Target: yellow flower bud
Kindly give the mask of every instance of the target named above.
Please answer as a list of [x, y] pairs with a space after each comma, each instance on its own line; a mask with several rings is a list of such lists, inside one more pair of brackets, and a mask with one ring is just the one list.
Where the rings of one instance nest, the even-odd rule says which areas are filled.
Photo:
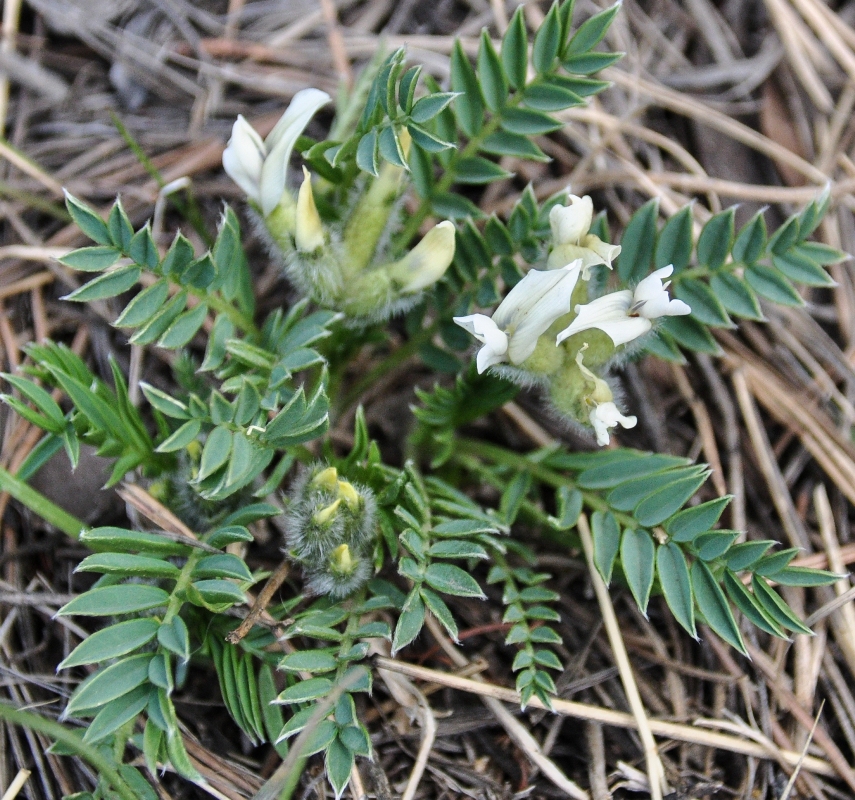
[[338, 499], [326, 507], [318, 511], [313, 515], [312, 520], [317, 526], [325, 526], [332, 522], [336, 514], [341, 503], [341, 499]]
[[312, 486], [324, 489], [332, 492], [337, 489], [338, 475], [335, 467], [329, 467], [317, 473], [311, 482]]
[[337, 488], [340, 499], [343, 499], [348, 508], [354, 511], [359, 509], [361, 501], [360, 496], [353, 486], [353, 485], [346, 481], [339, 480]]
[[353, 571], [355, 564], [351, 554], [350, 547], [346, 544], [341, 544], [333, 550], [330, 556], [330, 566], [336, 572], [343, 575], [348, 575]]
[[304, 165], [303, 169], [304, 179], [298, 194], [295, 224], [295, 243], [298, 250], [310, 253], [324, 246], [324, 235], [323, 228], [314, 199], [310, 174]]
[[455, 226], [449, 221], [443, 221], [430, 230], [416, 246], [403, 258], [387, 267], [389, 274], [400, 287], [402, 292], [411, 293], [419, 291], [433, 284], [442, 277], [452, 262], [455, 251]]

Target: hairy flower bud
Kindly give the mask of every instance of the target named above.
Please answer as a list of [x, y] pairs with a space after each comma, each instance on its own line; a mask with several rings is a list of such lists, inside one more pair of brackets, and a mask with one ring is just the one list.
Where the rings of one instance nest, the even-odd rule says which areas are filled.
[[335, 467], [317, 464], [302, 473], [292, 486], [287, 514], [286, 542], [288, 555], [303, 568], [307, 582], [307, 590], [312, 593], [343, 597], [360, 587], [370, 576], [373, 550], [376, 539], [376, 504], [372, 490], [341, 478]]

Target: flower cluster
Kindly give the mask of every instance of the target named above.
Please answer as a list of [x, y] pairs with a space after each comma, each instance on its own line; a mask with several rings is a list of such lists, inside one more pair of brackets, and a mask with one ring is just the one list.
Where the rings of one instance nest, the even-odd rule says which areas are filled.
[[655, 271], [633, 288], [606, 294], [587, 303], [573, 302], [588, 298], [590, 269], [601, 264], [610, 269], [621, 248], [604, 242], [589, 232], [594, 214], [591, 198], [571, 196], [569, 206], [556, 206], [551, 210], [552, 248], [547, 259], [547, 270], [531, 270], [509, 293], [490, 317], [479, 313], [453, 319], [483, 344], [476, 358], [479, 373], [497, 365], [508, 364], [516, 369], [505, 371], [513, 379], [545, 383], [556, 408], [570, 418], [592, 427], [601, 446], [609, 443], [609, 429], [619, 424], [627, 429], [636, 425], [636, 417], [623, 415], [617, 407], [611, 387], [593, 368], [607, 369], [622, 348], [651, 331], [657, 317], [690, 314], [691, 308], [681, 300], [669, 298], [667, 278], [674, 272], [671, 265]]
[[[422, 291], [440, 279], [451, 264], [455, 249], [455, 230], [451, 221], [440, 222], [410, 251], [396, 258], [390, 244], [399, 223], [399, 202], [404, 189], [404, 168], [385, 163], [374, 181], [365, 181], [341, 220], [325, 224], [319, 213], [310, 172], [303, 167], [303, 180], [295, 200], [287, 186], [287, 170], [294, 145], [315, 113], [331, 99], [327, 94], [314, 88], [299, 91], [282, 117], [265, 140], [239, 115], [222, 158], [225, 171], [244, 191], [252, 206], [258, 211], [271, 238], [284, 257], [288, 274], [300, 291], [322, 305], [335, 308], [350, 317], [365, 320], [383, 319], [411, 306]], [[406, 154], [410, 141], [402, 134], [401, 143]]]
[[287, 555], [303, 567], [309, 592], [338, 599], [344, 598], [366, 583], [372, 572], [371, 558], [376, 536], [376, 504], [373, 493], [369, 488], [340, 479], [335, 467], [318, 464], [303, 472], [293, 485], [286, 517], [286, 535]]

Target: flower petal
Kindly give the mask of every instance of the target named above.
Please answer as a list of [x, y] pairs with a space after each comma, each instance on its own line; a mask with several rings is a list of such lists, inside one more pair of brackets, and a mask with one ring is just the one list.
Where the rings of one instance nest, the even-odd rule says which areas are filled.
[[488, 367], [507, 360], [506, 356], [508, 349], [508, 336], [496, 324], [493, 319], [482, 314], [475, 314], [461, 317], [454, 317], [453, 322], [462, 327], [484, 344], [484, 347], [479, 350], [476, 361], [479, 374], [483, 373]]
[[295, 95], [290, 105], [266, 139], [264, 143], [267, 153], [261, 172], [260, 187], [260, 200], [263, 212], [267, 217], [276, 207], [285, 189], [288, 164], [294, 144], [319, 108], [331, 100], [328, 94], [316, 89], [303, 89]]
[[634, 416], [623, 416], [613, 402], [606, 402], [598, 405], [590, 412], [589, 419], [595, 430], [597, 442], [600, 446], [608, 445], [610, 440], [609, 429], [619, 424], [626, 429], [635, 427], [638, 419]]
[[621, 246], [607, 243], [602, 241], [595, 234], [589, 234], [583, 238], [582, 246], [596, 254], [602, 260], [597, 263], [604, 263], [610, 270], [612, 267], [612, 261], [621, 253]]
[[[577, 316], [569, 326], [558, 334], [556, 344], [560, 343], [574, 334], [592, 328], [597, 328], [609, 333], [605, 326], [610, 326], [613, 330], [617, 330], [614, 326], [633, 319], [628, 317], [628, 311], [632, 302], [632, 293], [628, 290], [623, 290], [599, 297], [588, 304], [576, 306]], [[646, 328], [642, 333], [650, 329], [650, 323], [645, 320]], [[620, 342], [615, 341], [616, 345], [630, 340], [636, 337], [631, 337]]]
[[589, 196], [581, 197], [570, 195], [570, 206], [554, 206], [550, 211], [549, 216], [554, 245], [571, 244], [578, 245], [591, 226], [593, 215], [593, 202]]
[[543, 271], [531, 270], [508, 294], [493, 315], [493, 321], [510, 336], [509, 355], [511, 363], [518, 364], [528, 358], [535, 349], [538, 339], [557, 319], [570, 311], [571, 298], [581, 270], [582, 262], [577, 260], [560, 269]]
[[250, 198], [256, 202], [260, 202], [259, 187], [264, 157], [264, 145], [259, 135], [249, 124], [242, 115], [239, 115], [233, 126], [231, 137], [223, 153], [222, 161], [224, 169], [229, 176], [246, 194]]

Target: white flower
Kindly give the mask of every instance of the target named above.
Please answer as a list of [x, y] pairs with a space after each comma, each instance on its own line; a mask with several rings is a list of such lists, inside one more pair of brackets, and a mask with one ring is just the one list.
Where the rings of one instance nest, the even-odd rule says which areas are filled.
[[532, 270], [515, 286], [498, 307], [491, 318], [481, 314], [476, 314], [454, 318], [454, 322], [468, 331], [484, 344], [477, 356], [478, 373], [482, 373], [490, 366], [507, 361], [514, 365], [521, 364], [534, 352], [538, 339], [556, 320], [570, 311], [570, 301], [582, 267], [582, 261], [578, 260], [560, 269], [544, 271]]
[[671, 275], [673, 267], [669, 265], [654, 272], [642, 280], [633, 291], [622, 290], [597, 298], [588, 304], [576, 306], [577, 316], [569, 326], [558, 334], [556, 342], [558, 344], [576, 333], [593, 328], [598, 328], [607, 334], [616, 346], [627, 343], [643, 335], [652, 329], [651, 320], [663, 316], [685, 315], [691, 313], [691, 309], [684, 301], [670, 298], [667, 291], [670, 281], [663, 284], [662, 279]]
[[613, 401], [597, 404], [589, 414], [590, 421], [595, 431], [597, 442], [601, 447], [609, 444], [610, 440], [609, 428], [612, 428], [619, 424], [626, 429], [635, 427], [638, 419], [634, 416], [626, 416], [620, 413]]
[[265, 216], [269, 215], [277, 206], [285, 189], [287, 169], [294, 144], [316, 112], [331, 99], [326, 92], [311, 88], [298, 92], [285, 112], [264, 141], [240, 114], [233, 126], [232, 135], [223, 154], [223, 165], [226, 172], [262, 210]]
[[577, 364], [584, 377], [593, 385], [593, 389], [585, 398], [586, 403], [592, 407], [589, 413], [589, 421], [595, 431], [597, 442], [600, 446], [607, 446], [610, 441], [609, 429], [619, 424], [626, 429], [635, 427], [638, 419], [634, 416], [626, 416], [621, 413], [614, 402], [612, 391], [607, 382], [598, 376], [585, 366], [583, 362], [583, 354], [588, 346], [586, 342], [580, 349], [575, 358]]
[[589, 196], [581, 197], [570, 195], [570, 206], [554, 206], [550, 212], [550, 223], [552, 231], [553, 248], [548, 258], [547, 266], [551, 269], [577, 259], [582, 259], [584, 268], [604, 264], [611, 268], [613, 259], [619, 255], [622, 247], [604, 242], [589, 232], [593, 217], [593, 203]]

